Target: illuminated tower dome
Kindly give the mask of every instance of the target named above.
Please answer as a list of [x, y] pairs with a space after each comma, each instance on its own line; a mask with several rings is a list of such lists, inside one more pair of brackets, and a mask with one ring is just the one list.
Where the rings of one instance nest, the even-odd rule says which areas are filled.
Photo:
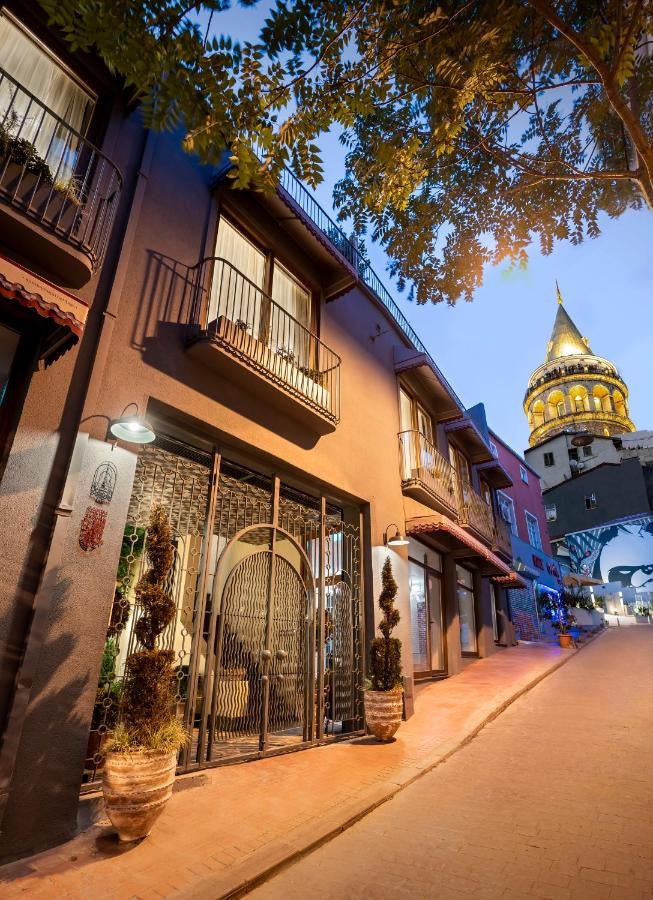
[[628, 414], [628, 390], [616, 367], [609, 361], [593, 354], [587, 338], [583, 338], [564, 307], [559, 288], [557, 288], [558, 308], [545, 361], [531, 376], [524, 400], [524, 408], [530, 428], [529, 446], [534, 446], [561, 432], [588, 432], [596, 435], [609, 436], [634, 431], [635, 427]]

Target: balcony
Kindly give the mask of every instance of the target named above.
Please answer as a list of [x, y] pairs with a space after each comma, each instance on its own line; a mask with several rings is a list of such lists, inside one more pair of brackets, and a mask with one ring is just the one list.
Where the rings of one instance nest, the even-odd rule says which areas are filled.
[[399, 433], [402, 491], [429, 506], [433, 506], [446, 514], [456, 514], [458, 509], [454, 471], [450, 464], [425, 436], [417, 431], [412, 430]]
[[[226, 260], [213, 257], [205, 259], [191, 270], [191, 295], [188, 348], [189, 354], [214, 370], [238, 382], [258, 395], [262, 395], [279, 410], [308, 424], [320, 435], [334, 430], [340, 416], [340, 357], [325, 344], [305, 325], [293, 316]], [[274, 388], [266, 392], [266, 384]]]
[[507, 558], [512, 559], [512, 534], [509, 524], [500, 516], [496, 516], [494, 532], [493, 549], [500, 553]]
[[462, 501], [460, 507], [460, 524], [470, 529], [489, 544], [494, 545], [496, 532], [494, 515], [492, 509], [478, 493], [470, 487], [466, 487], [462, 492]]
[[0, 69], [0, 223], [5, 243], [22, 256], [33, 261], [37, 270], [66, 287], [78, 288], [85, 284], [101, 264], [111, 232], [121, 192], [122, 180], [119, 170], [104, 154], [52, 112], [4, 71]]

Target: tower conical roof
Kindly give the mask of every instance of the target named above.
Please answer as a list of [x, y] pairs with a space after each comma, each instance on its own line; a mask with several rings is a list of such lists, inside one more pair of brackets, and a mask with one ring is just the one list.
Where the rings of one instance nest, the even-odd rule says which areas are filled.
[[561, 357], [592, 353], [589, 343], [585, 340], [563, 306], [561, 297], [558, 290], [558, 308], [550, 340], [547, 348], [546, 363]]

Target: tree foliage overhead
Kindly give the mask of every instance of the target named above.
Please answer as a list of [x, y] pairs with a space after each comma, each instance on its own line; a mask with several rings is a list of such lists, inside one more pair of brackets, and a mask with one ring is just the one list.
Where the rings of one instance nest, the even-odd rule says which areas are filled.
[[[187, 148], [213, 162], [225, 146], [232, 148], [236, 186], [272, 184], [284, 163], [313, 186], [323, 173], [316, 139], [333, 124], [341, 129], [348, 167], [334, 194], [341, 213], [385, 246], [398, 281], [414, 284], [418, 302], [469, 299], [482, 282], [484, 266], [506, 261], [523, 266], [533, 239], [548, 254], [559, 239], [577, 243], [598, 233], [600, 213], [615, 217], [632, 207], [653, 206], [653, 4], [644, 0], [454, 0], [436, 5], [430, 0], [275, 0], [255, 45], [214, 37], [206, 43], [193, 15], [220, 12], [224, 4], [218, 0], [188, 6], [169, 0], [64, 0], [40, 0], [51, 16], [77, 46], [96, 49], [140, 91], [150, 124], [165, 128], [185, 122]], [[252, 154], [255, 145], [264, 165]]]

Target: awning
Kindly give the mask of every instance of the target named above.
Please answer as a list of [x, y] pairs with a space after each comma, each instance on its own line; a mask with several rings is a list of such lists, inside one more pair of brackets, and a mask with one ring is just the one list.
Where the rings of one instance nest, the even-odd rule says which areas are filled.
[[509, 576], [515, 576], [514, 571], [496, 555], [489, 550], [483, 543], [472, 536], [461, 526], [447, 518], [436, 514], [425, 520], [408, 520], [406, 524], [406, 531], [408, 535], [417, 536], [424, 534], [443, 532], [453, 537], [472, 551], [473, 555], [481, 557], [488, 565], [492, 569], [496, 570], [493, 574]]
[[569, 573], [563, 576], [563, 584], [568, 587], [575, 586], [594, 586], [604, 584], [601, 580], [575, 573]]
[[82, 336], [89, 308], [83, 301], [24, 268], [0, 256], [0, 297], [16, 303], [40, 316], [68, 329], [77, 338]]
[[520, 575], [513, 571], [511, 574], [492, 577], [492, 581], [499, 586], [505, 588], [527, 588], [527, 583]]

